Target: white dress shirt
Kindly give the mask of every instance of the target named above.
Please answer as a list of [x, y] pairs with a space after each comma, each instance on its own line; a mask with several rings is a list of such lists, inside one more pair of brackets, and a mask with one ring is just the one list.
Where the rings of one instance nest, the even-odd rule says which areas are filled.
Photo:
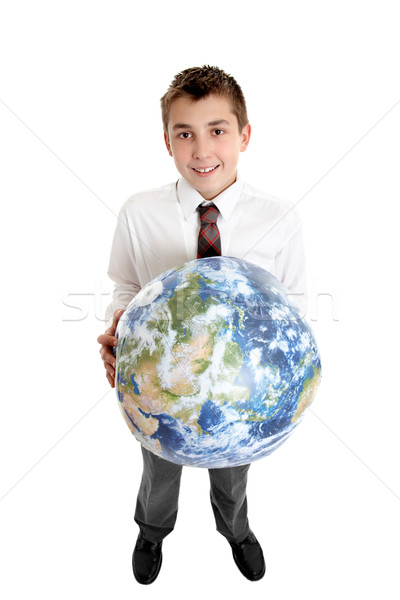
[[[106, 310], [107, 327], [111, 324], [114, 309], [125, 308], [138, 291], [155, 277], [170, 269], [197, 258], [197, 249], [200, 217], [196, 207], [205, 200], [183, 177], [177, 181], [156, 189], [137, 193], [129, 197], [120, 210], [113, 241], [109, 264], [108, 275], [114, 282], [113, 298]], [[217, 224], [220, 231], [222, 255], [239, 258], [256, 264], [273, 274], [288, 290], [289, 300], [297, 304], [302, 314], [306, 312], [307, 302], [302, 235], [299, 218], [290, 204], [255, 189], [238, 178], [232, 185], [212, 200], [220, 212]]]

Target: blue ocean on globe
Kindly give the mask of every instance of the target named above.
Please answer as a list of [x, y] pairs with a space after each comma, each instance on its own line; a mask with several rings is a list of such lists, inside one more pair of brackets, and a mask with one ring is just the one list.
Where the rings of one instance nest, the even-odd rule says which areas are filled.
[[116, 386], [120, 409], [130, 430], [143, 446], [164, 459], [183, 465], [208, 468], [218, 468], [244, 465], [267, 456], [285, 441], [300, 421], [314, 397], [321, 378], [320, 356], [311, 329], [296, 307], [289, 302], [287, 290], [274, 276], [258, 266], [241, 259], [226, 257], [212, 257], [194, 260], [162, 274], [143, 287], [130, 303], [119, 321], [117, 332], [119, 340], [117, 351]]

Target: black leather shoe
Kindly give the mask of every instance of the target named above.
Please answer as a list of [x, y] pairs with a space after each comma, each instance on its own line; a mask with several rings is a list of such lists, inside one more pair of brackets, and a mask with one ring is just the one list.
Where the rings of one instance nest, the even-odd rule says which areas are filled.
[[230, 542], [232, 549], [234, 559], [237, 566], [241, 573], [248, 579], [252, 581], [256, 581], [261, 579], [264, 576], [266, 568], [262, 549], [254, 534], [251, 532], [241, 543]]
[[162, 542], [152, 542], [145, 539], [140, 532], [133, 552], [132, 561], [133, 572], [137, 581], [142, 584], [151, 584], [157, 577], [161, 568], [162, 558], [162, 554], [161, 550], [162, 546]]

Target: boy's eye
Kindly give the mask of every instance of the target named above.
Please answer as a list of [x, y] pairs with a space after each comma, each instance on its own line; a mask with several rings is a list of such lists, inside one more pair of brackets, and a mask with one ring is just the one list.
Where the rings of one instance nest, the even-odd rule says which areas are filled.
[[190, 137], [192, 135], [188, 132], [183, 132], [179, 134], [179, 137], [183, 139], [186, 139]]
[[214, 135], [218, 136], [224, 133], [224, 131], [220, 129], [217, 129], [213, 131]]

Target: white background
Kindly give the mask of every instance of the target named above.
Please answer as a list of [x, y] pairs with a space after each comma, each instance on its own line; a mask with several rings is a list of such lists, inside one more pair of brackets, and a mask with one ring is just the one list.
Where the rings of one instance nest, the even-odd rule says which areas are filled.
[[[0, 593], [2, 598], [113, 598], [208, 597], [292, 599], [399, 598], [400, 472], [398, 361], [399, 320], [397, 299], [400, 108], [398, 7], [396, 1], [210, 1], [134, 2], [13, 0], [0, 3], [0, 136], [2, 376], [0, 435], [1, 468], [0, 493]], [[264, 549], [268, 573], [258, 584], [246, 581], [234, 565], [228, 544], [215, 530], [208, 494], [207, 470], [184, 468], [177, 528], [164, 542], [164, 563], [158, 579], [151, 587], [139, 586], [131, 572], [131, 555], [138, 531], [133, 516], [141, 469], [141, 452], [119, 413], [114, 390], [109, 388], [98, 352], [97, 336], [104, 330], [103, 314], [112, 287], [106, 273], [117, 211], [130, 194], [175, 180], [178, 174], [163, 145], [159, 100], [178, 70], [202, 64], [217, 65], [235, 76], [245, 92], [253, 135], [248, 151], [241, 156], [240, 175], [257, 187], [294, 202], [303, 221], [311, 302], [308, 315], [321, 351], [324, 379], [311, 409], [298, 430], [276, 453], [251, 466], [248, 489], [250, 523]]]

